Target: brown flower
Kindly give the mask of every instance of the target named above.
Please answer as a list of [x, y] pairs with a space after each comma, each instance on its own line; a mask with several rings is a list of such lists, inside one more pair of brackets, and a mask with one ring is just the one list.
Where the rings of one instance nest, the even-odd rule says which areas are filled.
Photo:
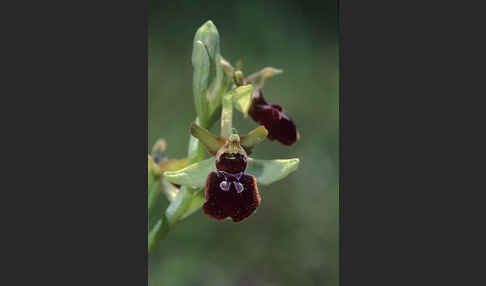
[[297, 141], [300, 137], [295, 125], [290, 117], [284, 113], [283, 109], [279, 104], [267, 103], [263, 97], [262, 89], [259, 89], [257, 94], [253, 96], [252, 105], [250, 108], [249, 113], [253, 120], [260, 124], [265, 126], [269, 133], [268, 135], [268, 139], [273, 140], [277, 140], [283, 144], [287, 145], [291, 145]]
[[216, 219], [220, 220], [231, 217], [234, 222], [238, 222], [251, 215], [259, 205], [261, 199], [260, 198], [255, 177], [244, 173], [247, 166], [247, 156], [244, 150], [240, 145], [239, 136], [233, 134], [223, 147], [217, 152], [215, 163], [217, 171], [210, 173], [206, 180], [206, 201], [203, 207], [203, 212], [208, 215]]
[[243, 173], [233, 174], [222, 171], [217, 171], [209, 173], [206, 183], [206, 202], [203, 206], [203, 212], [208, 215], [216, 219], [220, 220], [231, 217], [234, 222], [240, 221], [251, 215], [257, 208], [261, 200], [259, 195], [255, 177]]

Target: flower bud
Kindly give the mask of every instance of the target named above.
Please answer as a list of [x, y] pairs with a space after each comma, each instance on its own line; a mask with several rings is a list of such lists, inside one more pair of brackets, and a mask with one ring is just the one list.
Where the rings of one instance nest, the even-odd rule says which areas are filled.
[[207, 50], [208, 54], [211, 59], [215, 59], [216, 55], [220, 53], [220, 39], [218, 31], [216, 27], [212, 21], [209, 20], [203, 24], [197, 31], [194, 38], [194, 42], [201, 41], [204, 45]]

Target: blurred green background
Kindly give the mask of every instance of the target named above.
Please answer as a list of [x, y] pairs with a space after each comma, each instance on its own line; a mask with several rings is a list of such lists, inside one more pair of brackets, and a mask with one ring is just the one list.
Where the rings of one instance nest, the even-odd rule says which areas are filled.
[[[289, 158], [298, 157], [301, 161], [299, 169], [283, 180], [270, 186], [259, 186], [262, 202], [256, 213], [240, 223], [214, 221], [199, 211], [176, 226], [149, 259], [149, 286], [208, 285], [214, 286], [225, 285], [338, 285], [339, 264], [338, 199], [338, 73], [339, 50], [336, 1], [186, 1], [168, 2], [149, 0], [149, 97], [148, 101], [149, 151], [157, 138], [164, 137], [168, 144], [167, 155], [172, 158], [184, 158], [187, 151], [188, 129], [195, 116], [193, 104], [191, 55], [194, 32], [207, 20], [212, 20], [220, 32], [222, 55], [233, 64], [238, 60], [242, 60], [244, 73], [248, 75], [266, 66], [284, 69], [284, 73], [266, 81], [264, 94], [267, 101], [281, 104], [297, 125], [302, 139], [289, 148], [276, 142], [266, 141], [256, 147], [253, 157], [263, 159]], [[235, 113], [234, 126], [243, 134], [258, 126], [252, 121], [243, 119], [240, 113]], [[220, 132], [217, 127], [211, 131]]]

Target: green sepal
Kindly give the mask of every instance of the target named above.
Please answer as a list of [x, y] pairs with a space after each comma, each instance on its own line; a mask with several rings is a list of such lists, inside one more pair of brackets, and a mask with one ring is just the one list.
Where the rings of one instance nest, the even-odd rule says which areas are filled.
[[244, 148], [248, 155], [252, 153], [252, 148], [266, 139], [268, 135], [268, 130], [263, 126], [261, 126], [257, 128], [248, 133], [248, 135], [244, 135], [240, 137], [240, 143], [243, 148]]
[[180, 185], [189, 187], [195, 189], [206, 187], [205, 186], [206, 179], [209, 173], [216, 170], [215, 165], [215, 157], [210, 157], [209, 159], [203, 160], [196, 163], [190, 165], [180, 170], [171, 172], [165, 172], [164, 176], [169, 182]]
[[258, 88], [262, 88], [264, 84], [265, 79], [267, 79], [279, 74], [283, 73], [283, 70], [274, 68], [272, 67], [266, 67], [261, 70], [247, 77], [245, 81], [248, 83], [252, 83], [254, 85]]
[[233, 103], [237, 110], [238, 110], [243, 113], [244, 117], [248, 117], [248, 112], [251, 106], [252, 102], [252, 97], [253, 89], [252, 85], [245, 85], [237, 88], [232, 91], [233, 95]]
[[225, 141], [225, 137], [215, 135], [210, 132], [206, 129], [201, 127], [195, 123], [193, 122], [190, 127], [190, 133], [202, 143], [205, 147], [210, 155], [214, 156], [220, 148], [224, 145]]
[[[257, 183], [264, 185], [268, 185], [284, 178], [297, 169], [299, 164], [299, 159], [297, 158], [292, 159], [270, 160], [261, 160], [249, 158], [245, 173], [255, 176]], [[185, 185], [195, 189], [205, 187], [206, 180], [209, 173], [216, 170], [215, 163], [215, 158], [211, 156], [211, 158], [198, 162], [178, 171], [164, 173], [165, 178], [170, 182], [181, 185]]]
[[249, 158], [246, 173], [250, 174], [256, 177], [257, 183], [264, 185], [268, 185], [283, 179], [296, 170], [297, 170], [300, 161], [298, 158], [288, 159], [266, 160], [261, 160]]

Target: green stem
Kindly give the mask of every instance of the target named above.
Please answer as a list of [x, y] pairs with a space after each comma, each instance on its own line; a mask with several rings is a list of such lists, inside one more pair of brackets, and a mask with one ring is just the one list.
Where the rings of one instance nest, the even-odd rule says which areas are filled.
[[[148, 241], [148, 248], [149, 254], [159, 241], [165, 238], [170, 229], [187, 215], [187, 211], [191, 211], [191, 203], [199, 204], [201, 200], [200, 196], [202, 189], [193, 189], [186, 186], [182, 186], [174, 199], [170, 203], [161, 219], [156, 224], [153, 229], [149, 234]], [[217, 106], [218, 99], [222, 94], [221, 131], [223, 136], [228, 137], [232, 132], [232, 111], [233, 107], [232, 98], [232, 94], [228, 92], [231, 87], [231, 78], [226, 78], [221, 85], [220, 89], [212, 99], [213, 106]], [[207, 158], [208, 154], [202, 143], [197, 139], [191, 135], [189, 141], [188, 156], [190, 164], [196, 163]], [[199, 118], [194, 121], [201, 127], [209, 130], [217, 120], [220, 107], [212, 107], [211, 110], [207, 110], [201, 114], [207, 117], [204, 121]], [[221, 72], [220, 76], [222, 76], [222, 67]], [[200, 91], [196, 90], [195, 94]]]
[[161, 239], [163, 239], [169, 230], [168, 220], [167, 219], [165, 215], [164, 215], [156, 224], [153, 229], [148, 235], [148, 253], [152, 252], [151, 251], [157, 244]]
[[[177, 195], [167, 208], [164, 215], [157, 223], [149, 234], [148, 241], [148, 252], [150, 253], [160, 240], [163, 240], [166, 236], [171, 228], [183, 217], [190, 206], [194, 196], [198, 193], [198, 189], [194, 189], [182, 186]], [[190, 137], [188, 151], [189, 165], [203, 160], [207, 158], [207, 153], [202, 143], [191, 135]], [[197, 118], [195, 119], [196, 124], [204, 124]], [[208, 126], [202, 126], [200, 127], [208, 128]], [[208, 123], [212, 125], [214, 122]]]
[[228, 138], [232, 133], [232, 118], [233, 110], [232, 93], [227, 93], [223, 96], [222, 100], [222, 104], [221, 123], [221, 136]]

